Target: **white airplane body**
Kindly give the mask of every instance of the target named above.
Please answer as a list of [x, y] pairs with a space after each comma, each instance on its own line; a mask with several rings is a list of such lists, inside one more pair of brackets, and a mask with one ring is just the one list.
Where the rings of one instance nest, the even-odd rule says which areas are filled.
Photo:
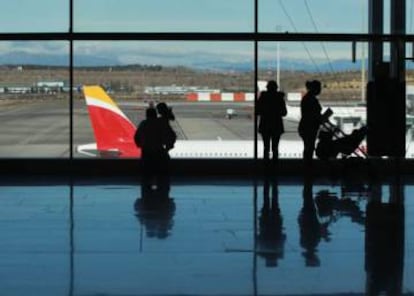
[[[96, 143], [81, 145], [77, 146], [77, 152], [84, 155], [92, 157], [104, 156], [130, 158], [135, 158], [140, 157], [141, 153], [140, 149], [135, 146], [134, 139], [136, 127], [100, 86], [84, 86], [84, 92], [89, 114], [93, 129]], [[169, 151], [172, 158], [220, 158], [225, 159], [254, 158], [254, 140], [177, 140], [173, 149]], [[279, 145], [279, 158], [302, 158], [303, 148], [303, 142], [300, 140], [285, 140], [282, 135]], [[359, 114], [363, 119], [366, 118], [365, 111], [365, 107], [334, 107], [332, 109], [337, 116], [344, 115], [350, 116]], [[289, 106], [287, 119], [300, 120], [300, 108]], [[409, 139], [407, 142], [407, 154], [410, 158], [414, 156], [414, 147]], [[259, 140], [257, 150], [259, 159], [263, 157], [263, 145], [261, 140]], [[365, 146], [364, 141], [360, 146]]]
[[[214, 141], [200, 140], [196, 141], [186, 140], [177, 141], [174, 148], [170, 152], [171, 158], [250, 158], [250, 159], [254, 158], [254, 141], [244, 140], [226, 140], [228, 141], [219, 140]], [[303, 146], [302, 141], [290, 141], [281, 139], [279, 146], [279, 158], [302, 158]], [[258, 157], [263, 158], [263, 144], [259, 140], [257, 149]]]
[[[105, 156], [114, 157], [140, 157], [140, 149], [136, 147], [133, 138], [136, 128], [133, 124], [106, 93], [100, 86], [85, 86], [83, 87], [89, 114], [93, 129], [96, 143], [80, 145], [77, 148], [77, 153], [91, 157]], [[174, 147], [169, 153], [172, 158], [254, 158], [254, 140], [177, 140]], [[303, 146], [302, 141], [298, 140], [284, 140], [283, 135], [279, 145], [279, 158], [302, 158]], [[261, 141], [258, 142], [258, 157], [263, 158], [263, 145]]]
[[[361, 124], [366, 124], [366, 106], [334, 106], [332, 107], [328, 107], [332, 110], [333, 114], [329, 119], [332, 123], [337, 125], [343, 121], [347, 120], [360, 121]], [[299, 106], [291, 106], [287, 103], [287, 114], [285, 118], [288, 119], [299, 122], [301, 117], [301, 111]], [[323, 114], [329, 108], [325, 107], [321, 109]]]
[[[247, 158], [254, 159], [254, 141], [242, 140], [230, 140], [226, 141], [220, 140], [213, 141], [209, 140], [177, 140], [173, 149], [169, 150], [170, 157], [174, 159], [181, 158], [201, 158], [205, 159], [218, 158], [229, 158], [234, 159]], [[285, 140], [281, 139], [279, 146], [279, 158], [302, 158], [303, 144], [301, 141]], [[99, 150], [96, 143], [80, 145], [78, 145], [77, 152], [83, 155], [94, 157], [100, 156]], [[258, 143], [258, 158], [263, 158], [263, 145], [260, 140]], [[112, 151], [107, 151], [106, 155], [111, 156], [115, 156], [119, 154], [117, 149], [113, 149]]]

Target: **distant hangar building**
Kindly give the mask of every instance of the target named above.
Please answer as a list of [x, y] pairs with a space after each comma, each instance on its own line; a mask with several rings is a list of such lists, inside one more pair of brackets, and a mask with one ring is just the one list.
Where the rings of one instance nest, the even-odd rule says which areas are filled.
[[62, 81], [38, 81], [35, 86], [38, 92], [48, 93], [53, 92], [63, 92], [67, 84], [66, 82]]

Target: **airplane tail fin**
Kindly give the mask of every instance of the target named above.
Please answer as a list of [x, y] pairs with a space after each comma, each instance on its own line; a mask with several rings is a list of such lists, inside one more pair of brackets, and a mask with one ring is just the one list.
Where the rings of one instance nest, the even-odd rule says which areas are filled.
[[104, 155], [116, 155], [120, 157], [139, 157], [141, 153], [134, 143], [134, 136], [136, 129], [135, 125], [130, 121], [122, 111], [109, 96], [100, 86], [84, 86], [83, 90], [87, 105], [90, 119], [97, 144], [97, 148], [100, 153]]

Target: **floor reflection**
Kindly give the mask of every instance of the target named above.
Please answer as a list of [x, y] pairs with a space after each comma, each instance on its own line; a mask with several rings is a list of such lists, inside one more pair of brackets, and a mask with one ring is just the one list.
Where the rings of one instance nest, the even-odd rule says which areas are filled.
[[405, 230], [404, 221], [404, 198], [402, 186], [397, 182], [389, 186], [389, 197], [387, 201], [382, 195], [381, 184], [372, 184], [372, 188], [371, 195], [366, 210], [365, 262], [367, 295], [379, 295], [383, 293], [390, 296], [402, 294], [403, 263], [404, 257], [404, 234]]
[[168, 197], [164, 199], [150, 199], [138, 198], [134, 204], [134, 208], [136, 212], [136, 215], [139, 221], [145, 228], [147, 237], [152, 238], [164, 239], [168, 237], [171, 233], [173, 228], [174, 223], [173, 219], [175, 212], [176, 208], [175, 203], [173, 199]]
[[278, 182], [276, 178], [268, 178], [264, 181], [263, 192], [263, 206], [262, 206], [259, 218], [259, 233], [257, 237], [258, 245], [257, 243], [258, 251], [257, 249], [258, 254], [264, 258], [268, 267], [276, 267], [278, 264], [278, 260], [283, 258], [284, 254], [284, 246], [286, 238], [283, 227], [283, 220], [279, 206], [278, 189]]
[[154, 189], [150, 184], [142, 184], [141, 189], [141, 197], [137, 198], [134, 204], [136, 215], [141, 225], [145, 226], [147, 238], [152, 238], [165, 239], [171, 234], [174, 223], [173, 219], [176, 210], [176, 206], [173, 198], [170, 197], [170, 187], [169, 176], [161, 180]]
[[90, 184], [85, 181], [63, 186], [30, 186], [0, 185], [0, 229], [2, 236], [0, 247], [0, 290], [5, 295], [249, 295], [413, 295], [414, 285], [411, 275], [414, 271], [414, 200], [407, 197], [414, 196], [414, 182], [407, 184], [397, 179], [385, 182], [374, 181], [346, 182], [312, 179], [294, 179], [269, 177], [256, 183], [244, 180], [173, 180], [172, 184], [142, 187], [137, 183]]
[[[321, 274], [330, 273], [329, 283], [320, 283], [317, 289], [298, 292], [298, 294], [327, 293], [336, 294], [356, 292], [351, 283], [349, 289], [335, 291], [335, 286], [341, 286], [341, 265], [347, 261], [355, 263], [356, 269], [360, 268], [364, 270], [365, 274], [363, 290], [358, 292], [367, 295], [387, 295], [392, 296], [403, 295], [403, 283], [405, 227], [404, 187], [397, 178], [391, 182], [384, 183], [374, 182], [361, 183], [357, 182], [322, 186], [309, 177], [303, 180], [301, 205], [298, 209], [297, 220], [298, 224], [300, 253], [304, 260], [304, 266], [320, 269]], [[284, 225], [283, 216], [290, 216], [292, 212], [283, 213], [283, 208], [280, 204], [281, 197], [286, 202], [286, 197], [280, 194], [277, 178], [266, 177], [263, 181], [263, 198], [257, 214], [258, 224], [257, 246], [255, 255], [261, 258], [265, 258], [265, 267], [276, 267], [284, 256], [286, 252], [286, 243], [292, 247], [292, 238], [296, 236], [285, 228], [292, 229], [291, 225]], [[341, 245], [338, 250], [338, 242], [332, 247], [327, 247], [336, 239], [341, 239], [338, 229], [346, 231], [350, 237], [360, 229], [363, 234], [363, 260], [358, 260], [354, 244], [358, 244], [358, 240], [348, 240], [349, 245]], [[261, 279], [268, 278], [265, 270], [255, 267], [257, 287], [256, 295], [271, 293], [268, 283], [260, 284]], [[290, 269], [295, 270], [297, 281], [305, 280], [311, 274], [306, 270], [290, 265]], [[279, 287], [277, 294], [293, 293], [296, 289], [287, 288], [283, 289]], [[344, 275], [344, 287], [349, 279]], [[336, 262], [336, 266], [332, 270], [332, 261]], [[406, 283], [411, 286], [411, 281], [407, 279]], [[320, 247], [321, 241], [325, 243], [324, 247]], [[352, 225], [358, 226], [352, 231]], [[292, 258], [286, 259], [292, 263]], [[332, 253], [323, 253], [327, 250]], [[290, 207], [284, 206], [290, 211]]]
[[320, 261], [317, 249], [318, 245], [322, 239], [326, 241], [330, 241], [328, 227], [329, 222], [321, 222], [318, 216], [318, 213], [313, 195], [313, 180], [310, 178], [306, 178], [303, 188], [302, 208], [299, 213], [298, 220], [300, 232], [300, 245], [303, 249], [302, 255], [304, 258], [306, 266], [320, 266]]

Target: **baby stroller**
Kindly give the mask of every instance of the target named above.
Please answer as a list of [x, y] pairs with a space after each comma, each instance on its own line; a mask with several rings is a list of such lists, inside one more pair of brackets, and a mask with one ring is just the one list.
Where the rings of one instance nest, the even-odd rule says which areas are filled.
[[350, 156], [352, 155], [365, 158], [367, 156], [365, 151], [360, 148], [360, 144], [366, 136], [367, 130], [366, 126], [353, 130], [351, 134], [346, 134], [340, 129], [329, 121], [328, 118], [333, 114], [332, 110], [328, 108], [328, 110], [322, 115], [323, 121], [321, 129], [318, 136], [318, 143], [315, 150], [316, 156], [320, 159], [325, 160], [337, 158], [338, 154], [341, 154], [345, 156]]

